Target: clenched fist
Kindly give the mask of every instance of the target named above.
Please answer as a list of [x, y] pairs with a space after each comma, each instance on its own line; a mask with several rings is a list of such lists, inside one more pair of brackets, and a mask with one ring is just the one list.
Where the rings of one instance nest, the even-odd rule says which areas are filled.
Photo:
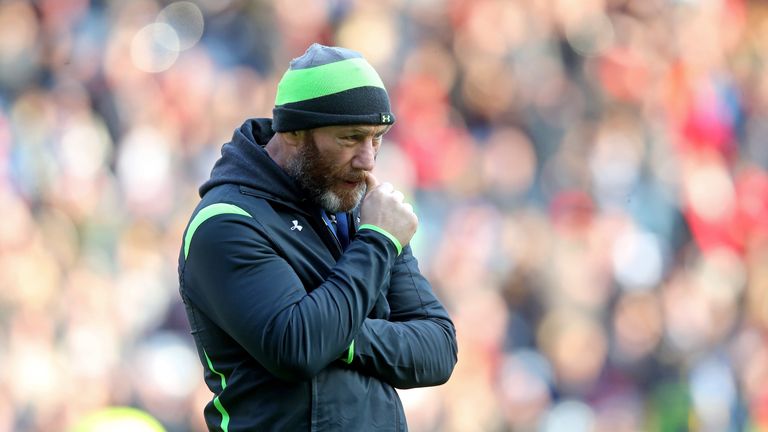
[[418, 219], [411, 205], [403, 202], [404, 197], [402, 193], [394, 189], [393, 185], [389, 183], [380, 183], [372, 174], [366, 173], [367, 192], [362, 203], [360, 212], [361, 224], [369, 224], [377, 226], [392, 234], [400, 243], [403, 247], [408, 244], [418, 228]]

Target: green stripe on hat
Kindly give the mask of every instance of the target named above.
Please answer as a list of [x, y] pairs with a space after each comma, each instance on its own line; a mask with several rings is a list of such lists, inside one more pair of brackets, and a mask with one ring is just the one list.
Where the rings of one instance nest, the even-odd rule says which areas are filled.
[[289, 69], [283, 76], [278, 86], [275, 104], [276, 106], [325, 96], [360, 87], [370, 86], [385, 89], [382, 80], [370, 64], [364, 58], [352, 58], [305, 69]]

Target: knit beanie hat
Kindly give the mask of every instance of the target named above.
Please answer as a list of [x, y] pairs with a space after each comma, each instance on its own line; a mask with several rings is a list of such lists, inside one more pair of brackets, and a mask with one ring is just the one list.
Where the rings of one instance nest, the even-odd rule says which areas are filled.
[[391, 110], [388, 95], [379, 75], [360, 53], [346, 48], [325, 46], [315, 43], [310, 46], [302, 56], [293, 59], [278, 85], [273, 116], [272, 130], [279, 132], [310, 129], [324, 126], [360, 124], [376, 125], [394, 123], [395, 117]]

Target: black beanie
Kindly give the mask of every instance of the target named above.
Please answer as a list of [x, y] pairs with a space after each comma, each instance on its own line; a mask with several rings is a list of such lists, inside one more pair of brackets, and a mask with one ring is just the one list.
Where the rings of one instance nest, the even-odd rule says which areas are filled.
[[375, 70], [358, 52], [340, 47], [329, 47], [315, 43], [311, 45], [303, 55], [292, 60], [278, 85], [275, 106], [273, 110], [273, 131], [280, 132], [311, 129], [324, 126], [362, 124], [377, 125], [394, 123], [395, 117], [391, 110], [388, 96], [381, 79]]

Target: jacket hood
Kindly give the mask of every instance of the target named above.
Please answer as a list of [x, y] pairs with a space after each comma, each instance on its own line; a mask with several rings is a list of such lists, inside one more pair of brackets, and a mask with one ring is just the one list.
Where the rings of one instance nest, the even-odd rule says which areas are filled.
[[275, 133], [272, 129], [272, 121], [268, 119], [248, 119], [234, 133], [231, 141], [223, 145], [221, 152], [221, 156], [214, 165], [209, 179], [199, 187], [199, 193], [201, 197], [214, 187], [224, 184], [234, 184], [248, 187], [261, 196], [275, 200], [297, 203], [302, 200], [302, 195], [294, 180], [279, 166], [269, 156], [264, 147]]

